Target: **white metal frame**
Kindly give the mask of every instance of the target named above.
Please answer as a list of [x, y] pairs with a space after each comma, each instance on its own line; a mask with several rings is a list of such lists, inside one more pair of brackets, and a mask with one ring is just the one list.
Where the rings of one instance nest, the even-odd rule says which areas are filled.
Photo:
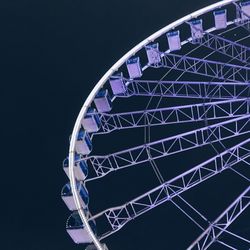
[[169, 31], [186, 22], [201, 15], [214, 10], [222, 7], [231, 3], [236, 2], [240, 0], [224, 0], [206, 7], [187, 15], [180, 19], [164, 27], [147, 38], [138, 44], [128, 52], [111, 67], [104, 75], [95, 86], [84, 103], [76, 120], [73, 130], [70, 142], [69, 153], [69, 174], [70, 182], [74, 200], [79, 214], [86, 229], [92, 239], [94, 244], [98, 250], [104, 250], [104, 249], [100, 242], [91, 229], [88, 223], [88, 219], [86, 217], [82, 208], [81, 207], [80, 198], [77, 191], [76, 185], [76, 181], [74, 175], [74, 158], [77, 135], [81, 125], [81, 119], [85, 116], [87, 109], [93, 101], [96, 94], [103, 86], [109, 78], [115, 72], [132, 56], [134, 55], [148, 44]]

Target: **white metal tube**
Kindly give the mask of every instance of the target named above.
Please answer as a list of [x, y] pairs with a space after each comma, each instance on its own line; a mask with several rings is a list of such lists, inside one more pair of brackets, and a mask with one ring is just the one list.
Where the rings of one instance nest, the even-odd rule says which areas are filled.
[[239, 1], [240, 0], [224, 0], [206, 7], [187, 15], [180, 19], [164, 27], [147, 38], [138, 44], [128, 52], [113, 65], [103, 76], [95, 86], [89, 95], [84, 103], [76, 120], [73, 130], [70, 142], [69, 153], [69, 173], [70, 183], [74, 200], [81, 219], [93, 242], [98, 250], [103, 250], [102, 246], [98, 239], [92, 231], [88, 223], [88, 221], [81, 206], [78, 193], [76, 187], [76, 181], [74, 175], [74, 164], [75, 144], [77, 137], [77, 135], [81, 125], [81, 120], [84, 116], [89, 106], [92, 102], [97, 92], [102, 88], [105, 83], [113, 73], [119, 69], [129, 58], [135, 54], [144, 47], [144, 46], [153, 41], [167, 32], [188, 21], [201, 15], [214, 10], [215, 9], [222, 7], [231, 3]]

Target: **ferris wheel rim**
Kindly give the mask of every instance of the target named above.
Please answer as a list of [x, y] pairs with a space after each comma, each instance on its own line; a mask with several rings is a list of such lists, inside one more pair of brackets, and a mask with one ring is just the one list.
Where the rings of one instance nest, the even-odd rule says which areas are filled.
[[76, 186], [76, 180], [74, 174], [74, 159], [77, 134], [79, 130], [81, 125], [81, 121], [82, 117], [86, 114], [88, 108], [92, 102], [96, 94], [103, 86], [112, 74], [118, 70], [130, 57], [134, 55], [138, 52], [148, 44], [163, 35], [167, 32], [194, 18], [196, 18], [199, 16], [232, 3], [238, 2], [240, 0], [223, 0], [205, 7], [191, 13], [165, 26], [148, 37], [139, 43], [130, 50], [117, 61], [103, 76], [97, 83], [92, 90], [85, 101], [78, 115], [75, 123], [70, 141], [69, 154], [69, 174], [70, 184], [74, 201], [79, 215], [81, 219], [84, 226], [85, 226], [88, 233], [94, 244], [98, 250], [103, 250], [102, 245], [92, 230], [88, 222], [88, 220], [82, 208]]

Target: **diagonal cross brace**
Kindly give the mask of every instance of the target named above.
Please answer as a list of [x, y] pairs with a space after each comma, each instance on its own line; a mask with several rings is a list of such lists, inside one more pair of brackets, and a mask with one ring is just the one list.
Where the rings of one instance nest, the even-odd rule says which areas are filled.
[[146, 162], [152, 159], [157, 159], [202, 146], [221, 140], [227, 139], [250, 132], [250, 116], [248, 115], [244, 117], [241, 117], [215, 124], [209, 127], [205, 127], [177, 135], [152, 142], [104, 156], [90, 156], [85, 158], [89, 166], [92, 166], [98, 176], [104, 176], [110, 172], [128, 167], [134, 166], [138, 164]]
[[210, 225], [189, 247], [188, 250], [194, 249], [201, 250], [206, 250], [211, 244], [217, 240], [219, 236], [223, 233], [224, 230], [232, 224], [234, 220], [236, 220], [239, 215], [250, 206], [250, 186], [248, 186], [248, 188], [241, 194], [237, 198], [216, 220], [211, 224]]
[[247, 139], [239, 144], [200, 164], [178, 176], [170, 180], [165, 182], [157, 187], [121, 206], [108, 209], [100, 213], [92, 218], [98, 219], [98, 217], [104, 216], [107, 218], [112, 230], [108, 232], [104, 233], [105, 237], [119, 230], [127, 223], [133, 219], [170, 200], [176, 196], [192, 188], [210, 178], [230, 168], [243, 160], [249, 162], [250, 150], [250, 139]]

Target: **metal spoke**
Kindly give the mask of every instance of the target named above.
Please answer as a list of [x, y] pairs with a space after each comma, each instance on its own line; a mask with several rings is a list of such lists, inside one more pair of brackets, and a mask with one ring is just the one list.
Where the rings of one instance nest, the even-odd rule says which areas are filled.
[[[169, 124], [180, 123], [184, 123], [197, 121], [201, 121], [205, 118], [208, 120], [220, 119], [225, 118], [235, 118], [240, 116], [249, 114], [249, 102], [245, 99], [240, 99], [236, 100], [232, 99], [225, 100], [227, 101], [210, 102], [202, 104], [196, 104], [166, 108], [151, 109], [145, 110], [121, 113], [114, 113], [110, 114], [106, 113], [100, 115], [101, 126], [99, 131], [94, 134], [102, 134], [109, 133], [115, 130], [134, 128], [149, 126], [165, 125]], [[145, 124], [145, 118], [147, 122]]]
[[[196, 30], [199, 31], [204, 34], [203, 35], [201, 39], [197, 39], [196, 43], [197, 43], [211, 49], [216, 52], [218, 52], [229, 57], [233, 59], [235, 59], [243, 63], [249, 63], [250, 61], [250, 50], [248, 47], [236, 42], [237, 41], [232, 41], [228, 39], [224, 38], [219, 34], [219, 35], [214, 34], [210, 32], [204, 31], [201, 30], [196, 27], [192, 27]], [[191, 38], [187, 40], [191, 42], [192, 43], [193, 43], [193, 39]]]
[[226, 247], [233, 250], [239, 250], [231, 246], [226, 243], [222, 242], [224, 241], [219, 240], [215, 241]]
[[90, 156], [85, 158], [90, 166], [92, 166], [95, 171], [97, 176], [104, 176], [110, 172], [132, 166], [154, 159], [156, 159], [188, 150], [203, 146], [219, 140], [227, 139], [244, 134], [249, 133], [250, 127], [249, 115], [237, 118], [231, 120], [215, 124], [209, 127], [205, 127], [184, 133], [145, 144], [132, 148], [103, 156]]
[[250, 49], [247, 47], [236, 42], [231, 41], [220, 36], [211, 33], [205, 32], [203, 38], [197, 41], [204, 46], [209, 48], [224, 55], [228, 56], [241, 62], [245, 63], [249, 63], [250, 61]]
[[[250, 179], [243, 174], [241, 173], [237, 170], [232, 167], [231, 170], [232, 171], [241, 177], [245, 180], [249, 182], [250, 180]], [[244, 163], [247, 163], [247, 165], [250, 165], [249, 162], [244, 161]]]
[[155, 96], [166, 97], [189, 98], [212, 99], [226, 99], [247, 98], [248, 94], [249, 84], [241, 82], [237, 83], [225, 82], [204, 82], [182, 81], [170, 81], [136, 80], [132, 80], [128, 86], [127, 93], [124, 97], [135, 96]]
[[[206, 249], [223, 233], [224, 229], [226, 229], [243, 211], [247, 209], [250, 204], [250, 186], [249, 186], [222, 214], [208, 227], [188, 249], [188, 250], [195, 249], [205, 250]], [[220, 225], [217, 228], [216, 225]]]
[[[101, 216], [106, 216], [112, 228], [112, 229], [109, 233], [105, 233], [105, 238], [111, 233], [115, 231], [120, 230], [126, 223], [135, 218], [165, 202], [170, 200], [176, 196], [192, 188], [210, 178], [220, 173], [250, 156], [250, 147], [247, 152], [245, 148], [250, 146], [250, 139], [247, 140], [206, 161], [202, 163], [180, 175], [170, 180], [142, 195], [132, 200], [121, 206], [108, 209], [92, 217], [92, 219], [96, 219]], [[237, 157], [227, 157], [232, 155], [232, 153]], [[244, 148], [244, 150], [240, 149]]]
[[215, 227], [216, 227], [223, 231], [223, 232], [228, 234], [232, 236], [241, 240], [250, 244], [250, 240], [247, 239], [234, 233], [229, 231], [230, 230], [225, 229], [220, 226], [216, 225]]
[[[197, 216], [198, 214], [199, 219], [202, 219], [202, 223], [206, 222], [207, 225], [208, 221], [207, 218], [203, 215], [188, 202], [180, 195], [177, 195], [176, 198], [183, 202], [187, 207], [191, 209], [193, 213]], [[195, 220], [194, 216], [190, 215], [187, 211], [176, 202], [172, 199], [171, 200], [171, 201], [181, 212], [197, 226], [201, 229], [204, 230], [203, 226]], [[157, 165], [153, 159], [149, 161], [155, 174], [160, 184], [162, 184], [164, 183], [164, 179]], [[150, 138], [150, 125], [144, 128], [144, 143], [148, 143], [151, 141]], [[150, 151], [148, 151], [148, 154], [152, 157], [150, 153]], [[168, 195], [167, 190], [165, 190], [166, 195]], [[146, 118], [145, 117], [144, 121], [147, 122]]]
[[176, 202], [171, 199], [170, 201], [185, 215], [197, 226], [202, 230], [204, 230], [203, 226], [202, 226], [190, 215], [182, 208], [181, 207], [181, 206], [176, 203]]
[[[206, 249], [215, 242], [229, 249], [235, 249], [236, 242], [227, 242], [227, 238], [219, 237], [223, 234], [243, 244], [250, 244], [250, 240], [234, 233], [227, 229], [250, 204], [250, 186], [214, 221], [210, 222], [199, 207], [194, 206], [181, 195], [229, 169], [242, 182], [249, 184], [250, 180], [247, 172], [250, 165], [250, 139], [246, 139], [250, 132], [249, 98], [250, 94], [250, 49], [248, 41], [250, 34], [250, 2], [235, 0], [223, 0], [190, 14], [161, 29], [138, 44], [113, 65], [98, 82], [83, 105], [77, 119], [71, 136], [68, 162], [64, 161], [64, 169], [70, 180], [70, 188], [61, 194], [69, 210], [77, 210], [72, 214], [80, 215], [75, 227], [68, 223], [66, 227], [74, 242], [88, 244], [87, 248], [102, 250], [107, 249], [106, 245], [101, 243], [103, 239], [115, 233], [130, 221], [166, 202], [171, 203], [201, 230], [201, 236], [190, 246], [199, 249]], [[115, 171], [120, 172], [109, 176], [115, 178], [122, 173], [121, 169], [133, 167], [144, 163], [153, 171], [159, 183], [156, 187], [131, 200], [125, 200], [121, 206], [109, 208], [93, 216], [91, 210], [99, 201], [89, 207], [89, 196], [95, 189], [92, 185], [101, 185], [103, 181], [87, 183]], [[175, 177], [169, 180], [163, 177], [163, 170], [172, 174], [173, 169], [168, 170], [168, 166], [157, 166], [164, 161], [156, 159], [171, 156], [168, 161], [207, 149], [210, 155], [203, 156], [203, 162], [191, 168], [185, 165], [186, 171], [179, 174], [182, 168], [176, 168]], [[100, 139], [122, 140], [118, 130], [126, 134], [137, 131], [137, 127], [140, 132], [144, 129], [144, 141], [128, 145], [126, 149], [119, 148], [119, 142], [113, 151], [103, 150], [103, 143], [98, 144]], [[98, 139], [94, 136], [114, 132]], [[162, 129], [169, 129], [168, 134], [161, 133]], [[175, 106], [171, 106], [171, 101], [179, 103]], [[137, 107], [137, 99], [143, 110]], [[122, 101], [131, 101], [128, 106]], [[121, 113], [120, 108], [128, 111]], [[196, 33], [193, 27], [199, 27]], [[214, 23], [214, 27], [206, 27]], [[96, 234], [97, 223], [99, 228]], [[96, 152], [102, 152], [98, 156]]]
[[250, 68], [243, 66], [236, 65], [208, 60], [174, 54], [165, 53], [162, 59], [161, 65], [157, 67], [164, 67], [197, 74], [207, 76], [213, 77], [227, 81], [240, 82], [248, 82], [250, 74]]

